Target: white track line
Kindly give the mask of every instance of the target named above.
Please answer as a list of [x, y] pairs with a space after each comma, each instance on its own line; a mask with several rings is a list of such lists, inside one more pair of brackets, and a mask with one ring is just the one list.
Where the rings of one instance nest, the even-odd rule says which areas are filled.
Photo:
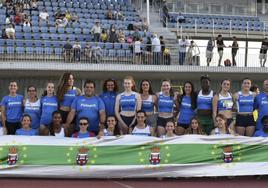
[[120, 182], [118, 181], [113, 181], [114, 183], [119, 185], [125, 188], [135, 188], [131, 186]]

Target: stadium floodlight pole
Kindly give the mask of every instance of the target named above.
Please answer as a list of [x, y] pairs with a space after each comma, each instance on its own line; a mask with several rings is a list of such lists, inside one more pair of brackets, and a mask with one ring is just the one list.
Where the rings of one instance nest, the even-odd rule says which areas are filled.
[[149, 10], [150, 12], [150, 7], [149, 0], [146, 1], [147, 7], [147, 24], [150, 25], [150, 13]]

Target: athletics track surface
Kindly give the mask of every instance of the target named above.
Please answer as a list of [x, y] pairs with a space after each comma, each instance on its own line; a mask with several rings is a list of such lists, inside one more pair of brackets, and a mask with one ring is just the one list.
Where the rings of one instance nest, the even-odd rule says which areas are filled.
[[81, 180], [51, 179], [26, 179], [4, 178], [0, 178], [0, 188], [58, 188], [56, 187], [63, 188], [119, 188], [189, 188], [195, 188], [193, 187], [202, 188], [264, 188], [268, 188], [268, 177], [260, 177], [262, 178], [254, 177], [238, 177], [234, 178], [208, 178], [174, 179], [165, 179], [161, 180], [153, 179], [130, 179], [122, 180], [118, 179], [104, 180]]

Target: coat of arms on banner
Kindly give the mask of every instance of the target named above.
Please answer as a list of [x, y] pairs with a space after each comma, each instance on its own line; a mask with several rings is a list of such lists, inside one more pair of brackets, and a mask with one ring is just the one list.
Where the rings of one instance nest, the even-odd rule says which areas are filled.
[[225, 163], [229, 163], [233, 162], [233, 160], [234, 156], [233, 158], [232, 147], [231, 146], [227, 146], [223, 148], [223, 157], [222, 155], [223, 160]]
[[79, 148], [78, 153], [76, 157], [77, 166], [78, 165], [83, 166], [87, 164], [88, 160], [88, 153], [89, 149], [82, 147], [83, 148]]
[[11, 147], [10, 146], [9, 151], [7, 158], [7, 164], [10, 165], [15, 165], [17, 162], [19, 158], [18, 155], [17, 151], [18, 152], [16, 147]]
[[150, 164], [155, 165], [160, 164], [160, 159], [161, 161], [160, 154], [160, 148], [158, 147], [153, 147], [152, 149], [151, 147], [151, 152], [149, 160], [150, 162]]

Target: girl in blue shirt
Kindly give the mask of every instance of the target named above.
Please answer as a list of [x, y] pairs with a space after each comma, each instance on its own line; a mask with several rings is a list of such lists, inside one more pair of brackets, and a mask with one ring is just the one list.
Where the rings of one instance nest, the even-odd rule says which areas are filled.
[[3, 97], [2, 101], [1, 102], [1, 108], [2, 112], [1, 114], [2, 120], [2, 124], [4, 131], [5, 132], [9, 135], [15, 135], [16, 130], [20, 128], [20, 123], [23, 112], [23, 96], [16, 93], [18, 89], [17, 82], [13, 81], [11, 81], [9, 85], [9, 95]]
[[106, 79], [103, 85], [103, 93], [102, 93], [98, 96], [103, 100], [105, 107], [106, 116], [114, 116], [115, 114], [115, 103], [118, 90], [118, 85], [116, 81], [117, 80], [111, 79]]
[[[61, 113], [62, 119], [62, 123], [66, 123], [67, 117], [68, 115], [71, 110], [71, 105], [74, 100], [76, 97], [81, 95], [81, 90], [78, 88], [74, 87], [74, 75], [68, 72], [66, 73], [64, 73], [60, 79], [59, 84], [57, 88], [57, 94], [56, 92], [58, 103], [59, 101], [59, 109]], [[74, 119], [74, 121], [73, 124], [75, 121]]]
[[178, 108], [179, 114], [177, 124], [178, 124], [177, 129], [177, 134], [179, 135], [183, 135], [188, 127], [189, 129], [191, 119], [195, 116], [196, 102], [197, 96], [194, 90], [194, 88], [193, 84], [189, 81], [188, 81], [184, 83], [183, 90], [183, 94], [179, 96], [178, 97]]
[[42, 98], [41, 99], [41, 110], [40, 129], [40, 135], [49, 135], [49, 126], [52, 122], [52, 116], [53, 112], [58, 110], [58, 103], [57, 98], [54, 94], [54, 84], [52, 83], [48, 83], [45, 91]]
[[24, 114], [22, 118], [21, 124], [22, 128], [16, 130], [16, 135], [27, 136], [33, 136], [37, 135], [37, 131], [36, 130], [31, 128], [31, 126], [32, 120], [30, 115], [26, 114]]
[[24, 114], [26, 114], [30, 115], [32, 120], [31, 127], [36, 130], [39, 131], [40, 123], [41, 109], [41, 105], [40, 101], [37, 96], [37, 92], [36, 87], [32, 86], [29, 86], [27, 89], [28, 99], [24, 100]]
[[244, 136], [248, 136], [252, 137], [255, 131], [255, 123], [253, 115], [254, 107], [254, 102], [256, 94], [255, 93], [250, 91], [251, 85], [252, 83], [250, 79], [246, 78], [242, 80], [242, 82], [241, 91], [237, 92], [234, 96], [235, 106], [237, 110], [236, 121], [236, 131], [239, 135]]

